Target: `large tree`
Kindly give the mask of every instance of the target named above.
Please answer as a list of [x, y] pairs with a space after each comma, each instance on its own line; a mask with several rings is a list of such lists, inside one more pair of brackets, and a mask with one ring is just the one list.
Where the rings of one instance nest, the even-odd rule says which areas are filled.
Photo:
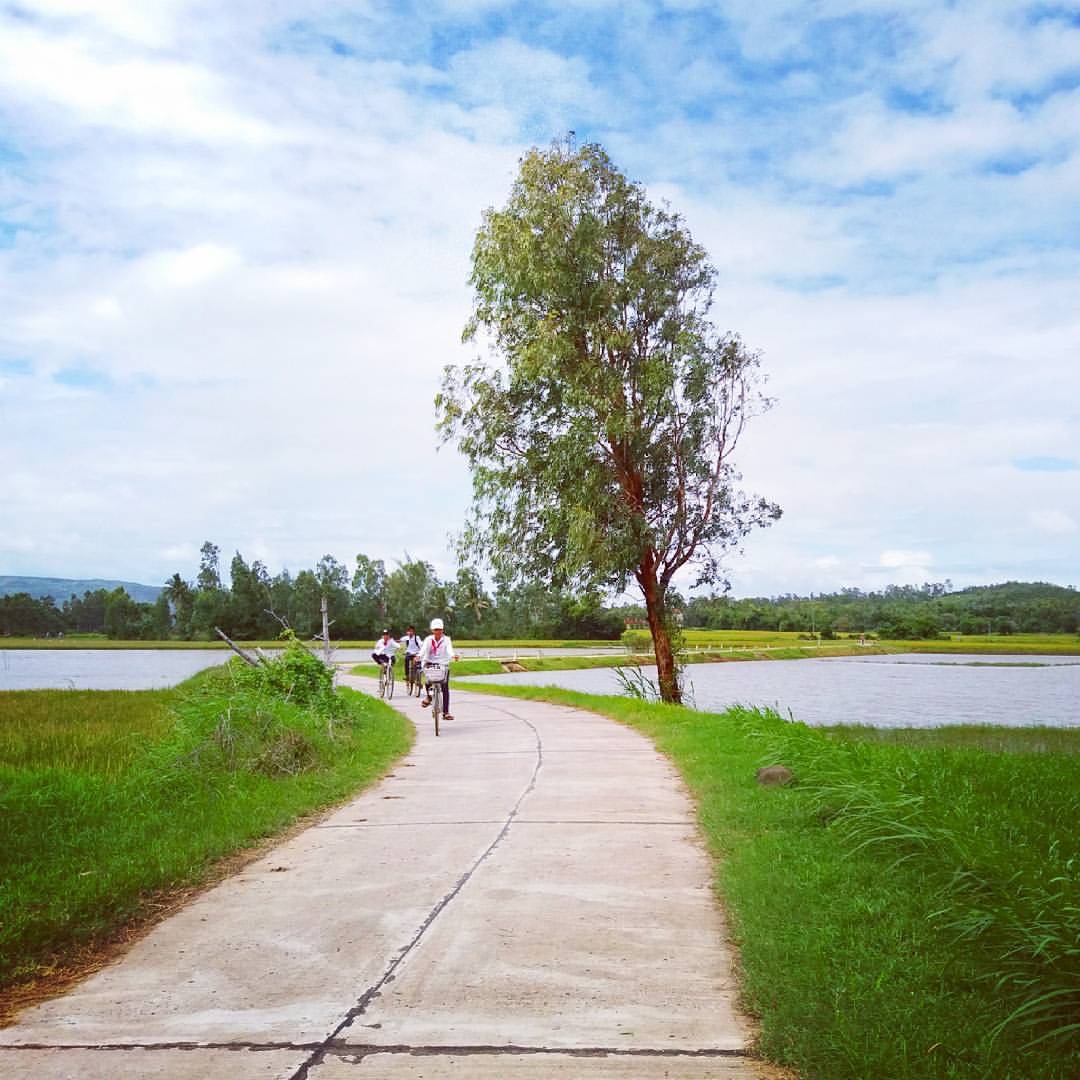
[[486, 211], [472, 254], [473, 313], [464, 338], [484, 342], [504, 365], [473, 364], [447, 369], [437, 403], [442, 438], [456, 441], [472, 467], [474, 506], [461, 540], [467, 553], [485, 555], [502, 578], [541, 581], [555, 587], [624, 589], [632, 576], [644, 597], [663, 701], [681, 700], [667, 597], [676, 573], [694, 566], [699, 584], [721, 579], [720, 557], [754, 528], [779, 518], [779, 506], [743, 493], [730, 457], [748, 418], [768, 405], [759, 390], [758, 358], [733, 335], [718, 332], [708, 319], [717, 273], [676, 214], [651, 204], [640, 185], [630, 182], [596, 144], [573, 149], [561, 144], [525, 155], [505, 208]]

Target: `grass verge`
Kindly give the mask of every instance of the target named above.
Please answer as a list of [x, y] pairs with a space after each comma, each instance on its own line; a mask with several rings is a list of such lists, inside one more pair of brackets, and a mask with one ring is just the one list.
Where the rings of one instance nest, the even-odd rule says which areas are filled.
[[[761, 1053], [809, 1078], [988, 1077], [1060, 1080], [1080, 1073], [1080, 857], [1080, 759], [1076, 754], [1028, 753], [1023, 732], [1007, 733], [1024, 752], [1003, 753], [969, 746], [971, 734], [957, 734], [958, 745], [948, 745], [949, 729], [936, 730], [937, 745], [906, 744], [900, 731], [884, 742], [857, 729], [834, 732], [786, 722], [771, 712], [739, 708], [720, 714], [547, 688], [497, 686], [483, 691], [589, 708], [643, 731], [676, 763], [698, 800], [701, 826], [717, 861], [717, 883], [742, 955], [744, 1004], [762, 1019]], [[755, 780], [756, 767], [781, 762], [793, 769], [799, 782], [787, 788], [763, 789]]]
[[162, 904], [162, 891], [185, 889], [212, 877], [215, 862], [281, 831], [301, 816], [332, 805], [379, 778], [412, 744], [412, 726], [391, 708], [355, 692], [308, 686], [283, 662], [272, 675], [230, 665], [205, 672], [175, 690], [119, 693], [88, 691], [28, 691], [0, 694], [0, 814], [6, 836], [0, 850], [0, 987], [10, 990], [42, 977], [76, 951], [115, 935], [117, 928]]

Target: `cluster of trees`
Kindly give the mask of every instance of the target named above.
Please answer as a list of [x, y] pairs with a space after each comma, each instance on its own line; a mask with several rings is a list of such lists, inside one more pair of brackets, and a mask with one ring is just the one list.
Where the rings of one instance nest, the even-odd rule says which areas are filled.
[[74, 595], [60, 605], [50, 596], [38, 599], [25, 592], [0, 596], [0, 636], [57, 637], [71, 633], [88, 633], [105, 634], [112, 638], [135, 640], [164, 640], [170, 636], [173, 621], [169, 603], [163, 594], [153, 603], [138, 603], [121, 587], [112, 590], [100, 589], [85, 592], [81, 598]]
[[[453, 580], [441, 581], [430, 564], [407, 557], [393, 568], [359, 553], [351, 570], [328, 554], [311, 570], [270, 575], [258, 560], [249, 565], [239, 552], [231, 559], [228, 586], [222, 580], [217, 545], [204, 543], [199, 571], [193, 583], [174, 573], [154, 603], [136, 603], [123, 588], [96, 590], [58, 604], [50, 597], [38, 600], [25, 593], [0, 596], [0, 635], [41, 637], [75, 633], [97, 633], [124, 640], [212, 640], [215, 625], [237, 640], [275, 639], [285, 623], [306, 638], [321, 633], [321, 597], [327, 595], [333, 640], [374, 639], [385, 624], [398, 634], [411, 622], [422, 630], [435, 614], [447, 618], [454, 636], [464, 639], [554, 639], [615, 640], [627, 626], [648, 627], [643, 605], [606, 606], [598, 595], [575, 596], [535, 584], [504, 585], [489, 593], [474, 570], [460, 568]], [[824, 637], [864, 633], [890, 639], [932, 638], [951, 634], [1080, 633], [1080, 591], [1043, 583], [1011, 583], [954, 591], [947, 581], [914, 586], [890, 586], [876, 593], [850, 588], [829, 594], [737, 599], [724, 595], [700, 596], [687, 601], [673, 592], [670, 600], [683, 611], [683, 625], [690, 628], [786, 631]]]
[[604, 607], [599, 596], [576, 596], [528, 584], [506, 585], [489, 594], [476, 571], [462, 567], [452, 580], [441, 581], [430, 563], [407, 557], [392, 569], [360, 553], [351, 568], [326, 554], [312, 570], [271, 575], [258, 559], [249, 564], [238, 551], [231, 560], [226, 585], [221, 568], [219, 547], [209, 541], [203, 544], [199, 569], [193, 582], [173, 573], [154, 603], [136, 603], [122, 588], [89, 592], [58, 605], [51, 597], [35, 600], [25, 593], [0, 598], [0, 635], [55, 636], [71, 632], [100, 633], [121, 640], [212, 640], [217, 626], [235, 640], [274, 640], [286, 624], [304, 638], [321, 633], [321, 600], [326, 595], [333, 640], [374, 639], [384, 625], [401, 634], [410, 622], [423, 630], [435, 614], [448, 619], [451, 631], [459, 638], [510, 638], [617, 639], [624, 627], [622, 612]]
[[684, 626], [701, 628], [793, 631], [830, 638], [838, 634], [871, 633], [890, 640], [927, 639], [953, 634], [1080, 633], [1080, 594], [1075, 589], [1041, 583], [1018, 583], [973, 587], [954, 592], [948, 580], [919, 587], [894, 585], [873, 593], [854, 588], [806, 597], [789, 595], [772, 598], [734, 599], [723, 595], [691, 599], [684, 610]]

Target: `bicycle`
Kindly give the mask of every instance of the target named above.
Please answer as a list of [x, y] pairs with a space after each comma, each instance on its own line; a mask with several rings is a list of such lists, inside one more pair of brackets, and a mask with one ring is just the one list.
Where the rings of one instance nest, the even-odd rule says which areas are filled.
[[393, 659], [391, 658], [384, 663], [380, 664], [379, 687], [379, 696], [388, 700], [393, 697], [395, 680]]
[[434, 722], [435, 735], [440, 736], [440, 720], [444, 711], [444, 685], [448, 671], [448, 665], [437, 661], [427, 661], [424, 665], [424, 673], [432, 703], [431, 705]]
[[407, 695], [410, 696], [415, 693], [417, 697], [421, 696], [423, 681], [417, 654], [410, 656], [406, 656], [405, 661], [406, 667], [405, 671], [407, 690]]

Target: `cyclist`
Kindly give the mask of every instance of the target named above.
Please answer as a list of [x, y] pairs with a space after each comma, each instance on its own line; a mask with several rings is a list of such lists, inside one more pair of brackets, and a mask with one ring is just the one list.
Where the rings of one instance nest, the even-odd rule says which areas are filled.
[[[431, 633], [424, 639], [418, 657], [418, 662], [422, 665], [430, 659], [440, 660], [447, 665], [447, 674], [443, 691], [443, 720], [454, 720], [450, 710], [449, 661], [460, 659], [454, 653], [451, 639], [444, 634], [444, 624], [442, 619], [436, 618], [430, 622]], [[425, 697], [421, 704], [425, 708], [431, 705], [430, 692], [425, 688]]]
[[395, 661], [395, 656], [400, 644], [392, 637], [388, 629], [384, 629], [380, 638], [375, 642], [374, 649], [371, 655], [374, 661], [381, 666], [388, 662], [392, 667]]
[[409, 625], [407, 629], [407, 633], [402, 643], [405, 650], [404, 668], [406, 678], [409, 677], [410, 668], [416, 663], [416, 659], [422, 647], [422, 640], [417, 636], [414, 625]]

